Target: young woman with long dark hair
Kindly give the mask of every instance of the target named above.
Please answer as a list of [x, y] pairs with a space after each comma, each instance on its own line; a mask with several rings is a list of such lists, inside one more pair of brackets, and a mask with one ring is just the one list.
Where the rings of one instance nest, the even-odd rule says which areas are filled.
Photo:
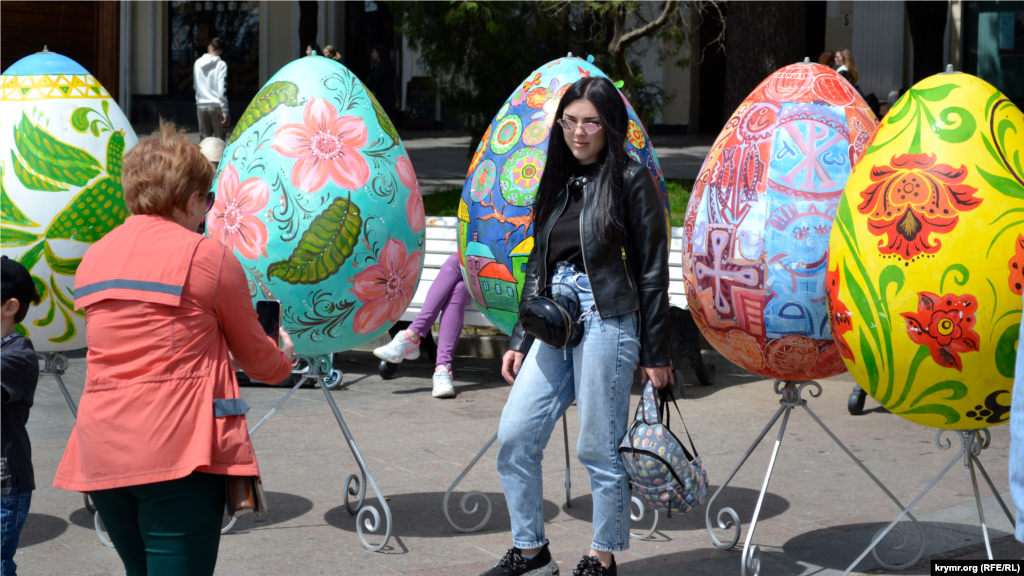
[[521, 303], [535, 297], [546, 284], [567, 283], [579, 296], [585, 316], [583, 340], [576, 347], [561, 350], [532, 339], [518, 323], [503, 361], [502, 374], [513, 387], [501, 417], [497, 463], [511, 518], [514, 546], [486, 576], [558, 575], [544, 532], [541, 455], [559, 418], [575, 400], [581, 429], [576, 453], [590, 474], [595, 534], [589, 554], [581, 560], [572, 574], [598, 576], [617, 574], [613, 553], [629, 548], [630, 484], [617, 450], [626, 431], [633, 374], [639, 365], [643, 382], [649, 379], [660, 389], [672, 380], [668, 328], [668, 233], [663, 200], [649, 171], [626, 155], [624, 146], [629, 118], [621, 94], [607, 78], [589, 77], [572, 84], [560, 101], [549, 145], [547, 164], [538, 190], [534, 228], [535, 245], [528, 260]]

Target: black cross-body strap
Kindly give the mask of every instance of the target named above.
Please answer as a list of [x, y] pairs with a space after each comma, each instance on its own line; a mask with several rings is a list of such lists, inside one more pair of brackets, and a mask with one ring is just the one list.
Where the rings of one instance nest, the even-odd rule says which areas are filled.
[[667, 385], [659, 391], [659, 415], [665, 427], [670, 429], [669, 420], [669, 412], [667, 405], [666, 396], [671, 400], [676, 409], [690, 444], [695, 459], [700, 456], [698, 453], [686, 426], [675, 398], [670, 385]]

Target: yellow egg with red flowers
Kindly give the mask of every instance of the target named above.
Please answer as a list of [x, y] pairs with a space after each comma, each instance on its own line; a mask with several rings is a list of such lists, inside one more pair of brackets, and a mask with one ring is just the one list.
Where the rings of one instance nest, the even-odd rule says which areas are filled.
[[850, 177], [839, 205], [832, 233], [826, 285], [833, 332], [847, 367], [860, 385], [889, 411], [923, 425], [954, 429], [976, 429], [1008, 422], [1024, 290], [1024, 172], [1020, 161], [1024, 145], [1024, 115], [1000, 90], [969, 74], [949, 73], [929, 77], [911, 88], [889, 111]]

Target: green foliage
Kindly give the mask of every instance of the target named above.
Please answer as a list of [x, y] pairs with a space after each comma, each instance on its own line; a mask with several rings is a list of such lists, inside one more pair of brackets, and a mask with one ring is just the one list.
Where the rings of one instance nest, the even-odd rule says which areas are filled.
[[8, 195], [5, 187], [3, 183], [4, 169], [4, 165], [0, 163], [0, 222], [16, 226], [27, 227], [34, 227], [39, 226], [29, 218], [19, 209]]
[[423, 195], [423, 200], [425, 213], [429, 216], [444, 217], [458, 217], [458, 207], [462, 192], [461, 188], [453, 188], [440, 189], [430, 194]]
[[348, 198], [338, 197], [320, 214], [315, 218], [302, 236], [296, 248], [287, 260], [273, 263], [268, 267], [267, 277], [277, 277], [291, 284], [311, 284], [319, 282], [336, 273], [353, 252], [358, 239], [362, 224], [359, 208]]
[[522, 1], [496, 2], [455, 1], [451, 2], [389, 2], [388, 5], [400, 23], [400, 31], [420, 54], [419, 58], [435, 81], [442, 99], [458, 116], [473, 138], [467, 153], [471, 155], [483, 133], [496, 112], [521, 81], [539, 65], [565, 55], [568, 50], [565, 17], [551, 17], [543, 3]]
[[694, 181], [690, 179], [665, 179], [671, 212], [671, 227], [682, 227], [684, 224], [684, 219]]
[[59, 141], [45, 130], [33, 124], [23, 112], [21, 121], [14, 132], [15, 145], [27, 168], [46, 179], [76, 186], [83, 186], [102, 171], [102, 167], [96, 159], [86, 151]]

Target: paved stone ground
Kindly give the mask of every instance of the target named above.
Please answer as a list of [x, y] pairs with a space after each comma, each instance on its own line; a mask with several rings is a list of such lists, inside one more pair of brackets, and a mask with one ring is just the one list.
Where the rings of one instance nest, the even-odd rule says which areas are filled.
[[[376, 359], [366, 351], [340, 354], [345, 381], [332, 393], [392, 511], [393, 536], [383, 551], [371, 554], [358, 544], [355, 518], [344, 510], [345, 478], [357, 469], [320, 389], [302, 388], [253, 437], [272, 511], [266, 518], [244, 517], [222, 541], [217, 575], [294, 574], [477, 574], [495, 563], [510, 545], [510, 525], [494, 463], [495, 447], [472, 470], [449, 503], [452, 518], [468, 526], [480, 521], [482, 514], [467, 516], [458, 511], [458, 499], [465, 490], [480, 490], [495, 504], [488, 525], [476, 534], [461, 534], [447, 524], [440, 506], [446, 489], [494, 432], [509, 389], [500, 378], [497, 359], [458, 358], [455, 368], [457, 399], [431, 399], [430, 367], [423, 360], [405, 364], [390, 382], [379, 379]], [[898, 511], [802, 410], [792, 414], [754, 538], [763, 551], [763, 574], [839, 574]], [[99, 544], [80, 494], [52, 489], [52, 480], [74, 421], [52, 377], [42, 378], [29, 425], [38, 485], [17, 557], [23, 575], [123, 574], [116, 552]], [[890, 415], [869, 398], [866, 414], [854, 418], [845, 412], [849, 381], [823, 381], [823, 395], [808, 404], [873, 472], [906, 504], [953, 458], [933, 445], [935, 431]], [[779, 405], [769, 382], [753, 377], [720, 374], [715, 387], [689, 387], [681, 406], [716, 490]], [[653, 536], [617, 556], [621, 574], [736, 574], [740, 569], [740, 551], [721, 551], [712, 545], [705, 528], [704, 508], [660, 520]], [[552, 437], [545, 469], [545, 517], [554, 555], [567, 575], [590, 544], [591, 497], [586, 472], [575, 459], [578, 424], [574, 407], [568, 411], [573, 506], [565, 505], [563, 440], [560, 426]], [[926, 556], [975, 557], [984, 553], [968, 471], [959, 462], [914, 509], [927, 537]], [[745, 536], [775, 435], [774, 429], [715, 503], [714, 512], [731, 505], [740, 515]], [[1024, 551], [1010, 535], [1012, 529], [983, 484], [986, 516], [998, 559], [1024, 558]], [[992, 428], [992, 443], [982, 456], [990, 476], [1009, 503], [1007, 477], [1008, 428]], [[250, 428], [283, 396], [285, 389], [256, 385], [244, 387]], [[77, 400], [84, 382], [85, 359], [74, 356], [65, 380]], [[879, 564], [870, 556], [858, 566], [858, 573], [878, 573]], [[881, 556], [891, 562], [905, 562], [911, 555], [887, 550]], [[902, 574], [928, 574], [926, 559]], [[908, 547], [916, 550], [921, 537], [912, 531]], [[635, 530], [649, 528], [649, 515]]]

